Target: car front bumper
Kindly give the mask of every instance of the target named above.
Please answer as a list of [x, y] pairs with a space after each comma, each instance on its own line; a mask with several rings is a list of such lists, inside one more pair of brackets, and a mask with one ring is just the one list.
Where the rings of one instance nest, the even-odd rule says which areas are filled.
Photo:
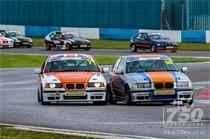
[[20, 41], [18, 42], [14, 42], [14, 45], [17, 46], [32, 46], [32, 42], [26, 42]]
[[66, 92], [64, 91], [44, 91], [43, 94], [43, 101], [46, 102], [53, 102], [57, 103], [62, 102], [93, 102], [106, 101], [106, 91], [104, 90], [86, 90], [84, 94], [80, 96], [72, 96], [66, 95]]
[[156, 49], [158, 52], [174, 52], [178, 50], [178, 46], [157, 46]]
[[134, 102], [165, 102], [182, 101], [188, 101], [188, 102], [193, 99], [193, 89], [189, 89], [181, 90], [174, 89], [174, 92], [176, 92], [172, 95], [156, 95], [154, 94], [154, 90], [148, 90], [142, 91], [144, 90], [138, 91], [133, 91], [129, 92], [131, 93], [131, 101]]

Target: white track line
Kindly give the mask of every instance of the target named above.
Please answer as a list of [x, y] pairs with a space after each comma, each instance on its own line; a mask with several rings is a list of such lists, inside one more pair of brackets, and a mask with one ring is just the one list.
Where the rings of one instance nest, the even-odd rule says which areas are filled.
[[161, 138], [152, 137], [146, 136], [142, 136], [128, 135], [116, 134], [100, 132], [83, 131], [76, 130], [62, 129], [50, 128], [34, 126], [26, 126], [22, 125], [10, 124], [0, 123], [0, 125], [11, 126], [16, 129], [31, 131], [43, 132], [50, 133], [54, 133], [68, 135], [80, 136], [87, 137], [99, 138], [108, 139], [140, 139], [163, 139]]

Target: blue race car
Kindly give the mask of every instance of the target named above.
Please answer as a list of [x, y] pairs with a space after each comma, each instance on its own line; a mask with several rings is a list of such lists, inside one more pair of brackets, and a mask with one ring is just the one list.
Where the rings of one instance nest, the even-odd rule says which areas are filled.
[[176, 52], [178, 49], [178, 44], [176, 42], [172, 41], [164, 35], [160, 33], [151, 33], [141, 32], [143, 33], [138, 33], [131, 37], [130, 42], [130, 47], [132, 52], [136, 52], [138, 49], [143, 50], [148, 50], [152, 52]]

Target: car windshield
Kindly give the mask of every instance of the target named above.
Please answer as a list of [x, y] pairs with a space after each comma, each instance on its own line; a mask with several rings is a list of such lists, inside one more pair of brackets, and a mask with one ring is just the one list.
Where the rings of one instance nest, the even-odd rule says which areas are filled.
[[80, 35], [74, 34], [63, 34], [64, 39], [65, 39], [78, 38], [79, 36]]
[[126, 68], [126, 72], [129, 73], [140, 72], [144, 72], [161, 71], [178, 71], [178, 67], [175, 65], [171, 59], [164, 60], [160, 59], [148, 59], [146, 60], [141, 60], [127, 61]]
[[19, 36], [23, 36], [23, 34], [22, 33], [17, 31], [18, 32], [8, 32], [8, 36], [11, 37]]
[[58, 60], [52, 61], [47, 63], [45, 70], [45, 72], [61, 72], [76, 71], [83, 72], [87, 71], [98, 72], [99, 70], [98, 66], [97, 65], [93, 59], [68, 59], [66, 60]]
[[152, 39], [168, 39], [165, 35], [161, 34], [149, 34], [149, 37]]
[[0, 31], [0, 35], [2, 36], [6, 36], [6, 32], [4, 31]]

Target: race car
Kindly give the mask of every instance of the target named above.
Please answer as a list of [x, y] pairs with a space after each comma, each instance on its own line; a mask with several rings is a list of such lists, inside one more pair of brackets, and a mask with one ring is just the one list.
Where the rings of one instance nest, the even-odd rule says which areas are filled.
[[32, 46], [33, 40], [31, 38], [24, 36], [21, 32], [17, 31], [10, 31], [6, 32], [6, 37], [10, 37], [9, 38], [14, 40], [14, 46], [17, 47], [21, 47], [26, 46], [27, 48], [31, 48]]
[[69, 102], [73, 103], [82, 102], [92, 103], [101, 105], [105, 105], [107, 103], [106, 92], [106, 81], [103, 75], [95, 61], [94, 58], [89, 55], [81, 54], [59, 54], [55, 55], [49, 56], [43, 64], [41, 70], [37, 69], [35, 70], [39, 75], [38, 99], [41, 104], [58, 103]]
[[89, 40], [79, 37], [77, 34], [69, 32], [54, 31], [50, 33], [45, 37], [45, 49], [48, 50], [54, 49], [67, 50], [71, 50], [75, 48], [76, 49], [81, 49], [90, 50], [91, 46], [91, 42]]
[[175, 42], [166, 37], [164, 34], [158, 33], [151, 33], [141, 32], [143, 33], [138, 33], [131, 37], [130, 42], [130, 47], [132, 52], [137, 52], [139, 50], [154, 52], [176, 52], [178, 49], [178, 44]]
[[14, 47], [14, 41], [11, 39], [6, 37], [0, 33], [0, 48], [10, 48]]
[[0, 30], [0, 34], [6, 37], [7, 33], [6, 35], [6, 30]]
[[158, 102], [169, 103], [174, 102], [178, 103], [179, 102], [183, 104], [192, 104], [193, 100], [193, 92], [192, 83], [190, 79], [183, 73], [188, 70], [186, 66], [180, 69], [178, 67], [168, 56], [164, 55], [157, 55], [145, 54], [143, 55], [133, 55], [123, 56], [119, 58], [115, 64], [110, 72], [110, 78], [107, 84], [107, 92], [109, 103], [116, 103], [120, 101], [126, 104], [130, 104], [140, 102]]

